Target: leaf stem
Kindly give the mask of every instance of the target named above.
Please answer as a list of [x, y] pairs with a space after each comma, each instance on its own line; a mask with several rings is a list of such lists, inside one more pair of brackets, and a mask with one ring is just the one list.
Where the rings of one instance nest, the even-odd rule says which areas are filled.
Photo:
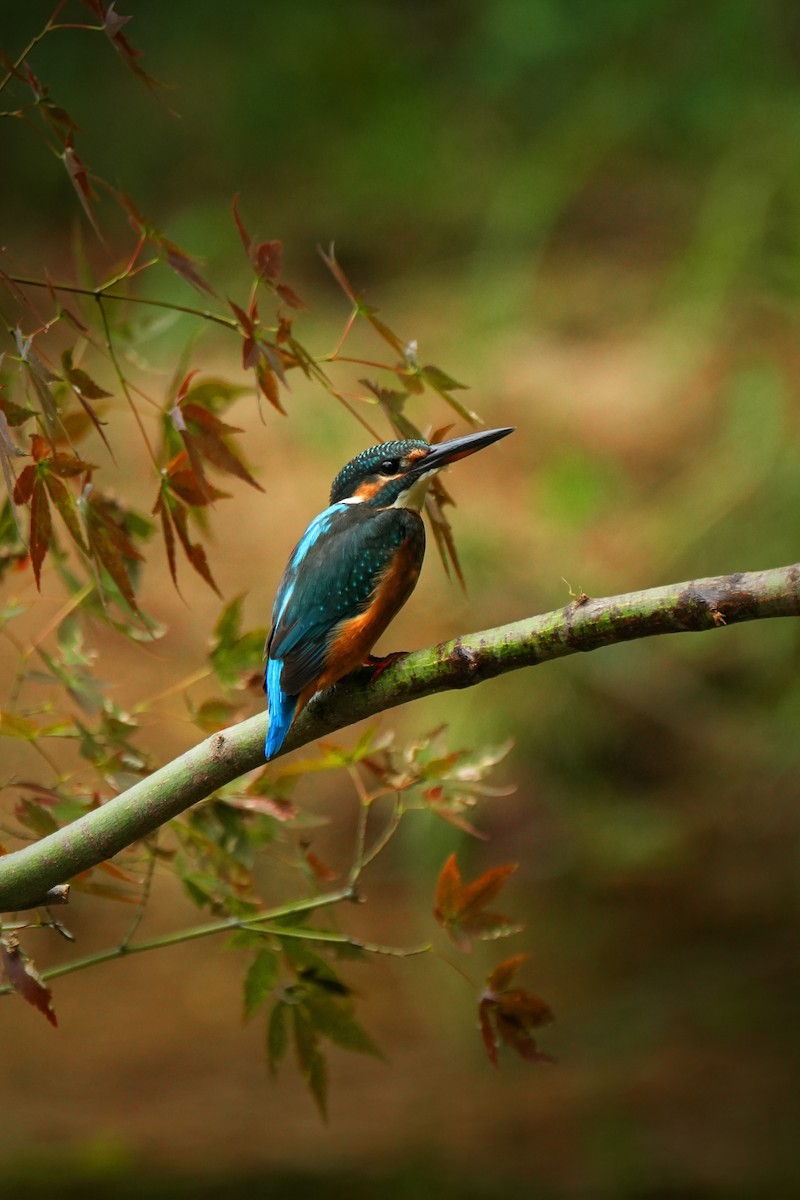
[[112, 339], [110, 327], [104, 305], [102, 295], [98, 293], [95, 297], [100, 313], [106, 341], [107, 349], [120, 385], [136, 422], [155, 471], [160, 475], [160, 470], [157, 458], [137, 407], [134, 401], [126, 378], [121, 368]]
[[9, 275], [8, 278], [18, 285], [41, 288], [89, 297], [97, 300], [101, 298], [106, 300], [127, 302], [155, 307], [195, 316], [221, 325], [231, 330], [238, 330], [238, 325], [235, 319], [226, 317], [208, 310], [180, 304], [173, 302], [112, 292], [107, 290], [127, 277], [127, 273], [116, 276], [106, 284], [94, 289], [60, 282], [50, 282], [30, 277]]

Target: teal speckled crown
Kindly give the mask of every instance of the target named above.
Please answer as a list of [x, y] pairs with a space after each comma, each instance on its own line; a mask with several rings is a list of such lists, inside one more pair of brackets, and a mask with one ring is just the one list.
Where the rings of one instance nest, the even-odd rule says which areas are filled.
[[383, 443], [364, 450], [346, 464], [336, 477], [332, 485], [330, 496], [330, 504], [337, 503], [353, 495], [358, 485], [368, 478], [380, 474], [380, 466], [382, 462], [393, 459], [401, 459], [414, 450], [430, 450], [430, 443], [420, 439], [402, 439]]

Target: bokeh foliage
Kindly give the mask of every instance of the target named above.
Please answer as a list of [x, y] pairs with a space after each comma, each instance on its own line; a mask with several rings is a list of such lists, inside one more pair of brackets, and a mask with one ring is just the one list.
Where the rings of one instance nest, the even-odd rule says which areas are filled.
[[[515, 2], [386, 5], [321, 3], [251, 6], [246, 39], [212, 2], [135, 13], [146, 69], [178, 86], [166, 100], [183, 114], [176, 124], [75, 32], [68, 64], [44, 43], [35, 62], [60, 99], [73, 94], [86, 159], [130, 192], [179, 245], [200, 251], [224, 295], [241, 268], [241, 245], [225, 210], [238, 189], [248, 224], [284, 241], [291, 281], [302, 296], [316, 277], [315, 244], [333, 237], [356, 278], [378, 280], [405, 328], [425, 330], [458, 378], [479, 385], [481, 413], [521, 427], [515, 469], [461, 502], [460, 553], [477, 612], [460, 611], [452, 593], [432, 591], [431, 609], [455, 609], [454, 624], [487, 625], [564, 601], [569, 585], [593, 594], [794, 559], [799, 538], [796, 357], [798, 9], [787, 0]], [[491, 705], [459, 697], [447, 709], [460, 745], [480, 726], [496, 742], [513, 730], [519, 795], [494, 809], [492, 856], [522, 860], [513, 887], [522, 888], [538, 983], [559, 1012], [557, 1083], [519, 1084], [515, 1105], [475, 1073], [470, 1107], [458, 1082], [445, 1100], [481, 1138], [459, 1140], [458, 1125], [414, 1144], [475, 1156], [480, 1140], [485, 1164], [515, 1163], [546, 1190], [639, 1196], [658, 1187], [714, 1194], [796, 1187], [796, 965], [798, 638], [789, 625], [726, 631], [707, 644], [632, 646], [495, 685]], [[17, 128], [3, 130], [18, 170], [0, 205], [26, 259], [70, 263], [70, 245], [51, 231], [73, 199], [69, 182]], [[299, 493], [320, 499], [320, 454], [326, 482], [348, 452], [328, 408], [292, 412]], [[428, 827], [397, 838], [396, 871], [435, 869], [447, 848]], [[8, 14], [9, 40], [19, 46], [50, 8], [33, 2]], [[200, 608], [184, 671], [188, 674], [219, 615]], [[436, 1037], [469, 1060], [468, 1038], [429, 1014]], [[365, 1103], [340, 1117], [357, 1155], [368, 1091], [353, 1091]], [[188, 330], [177, 325], [156, 343], [161, 361], [176, 357]], [[395, 1084], [412, 1109], [417, 1080]], [[399, 645], [423, 640], [417, 626], [405, 625]], [[185, 285], [175, 277], [166, 298], [185, 301]], [[85, 653], [72, 634], [58, 655]], [[126, 738], [122, 711], [113, 713], [115, 737]], [[108, 168], [124, 148], [124, 180]], [[266, 583], [254, 625], [270, 603]]]

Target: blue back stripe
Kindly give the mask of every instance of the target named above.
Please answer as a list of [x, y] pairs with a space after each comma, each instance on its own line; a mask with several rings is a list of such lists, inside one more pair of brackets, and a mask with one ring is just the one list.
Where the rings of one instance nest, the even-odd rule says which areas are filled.
[[338, 512], [346, 510], [347, 506], [343, 503], [338, 503], [327, 508], [311, 522], [294, 551], [288, 565], [274, 605], [273, 616], [273, 625], [277, 626], [281, 619], [291, 598], [298, 568], [310, 549], [328, 528], [334, 515]]

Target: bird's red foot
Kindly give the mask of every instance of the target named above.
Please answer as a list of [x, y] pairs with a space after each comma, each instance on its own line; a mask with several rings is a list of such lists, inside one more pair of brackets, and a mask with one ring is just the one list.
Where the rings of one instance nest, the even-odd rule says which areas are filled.
[[368, 655], [364, 661], [364, 666], [373, 669], [373, 673], [370, 682], [375, 683], [386, 669], [393, 663], [401, 658], [405, 657], [408, 652], [404, 651], [397, 651], [385, 656], [378, 656]]

